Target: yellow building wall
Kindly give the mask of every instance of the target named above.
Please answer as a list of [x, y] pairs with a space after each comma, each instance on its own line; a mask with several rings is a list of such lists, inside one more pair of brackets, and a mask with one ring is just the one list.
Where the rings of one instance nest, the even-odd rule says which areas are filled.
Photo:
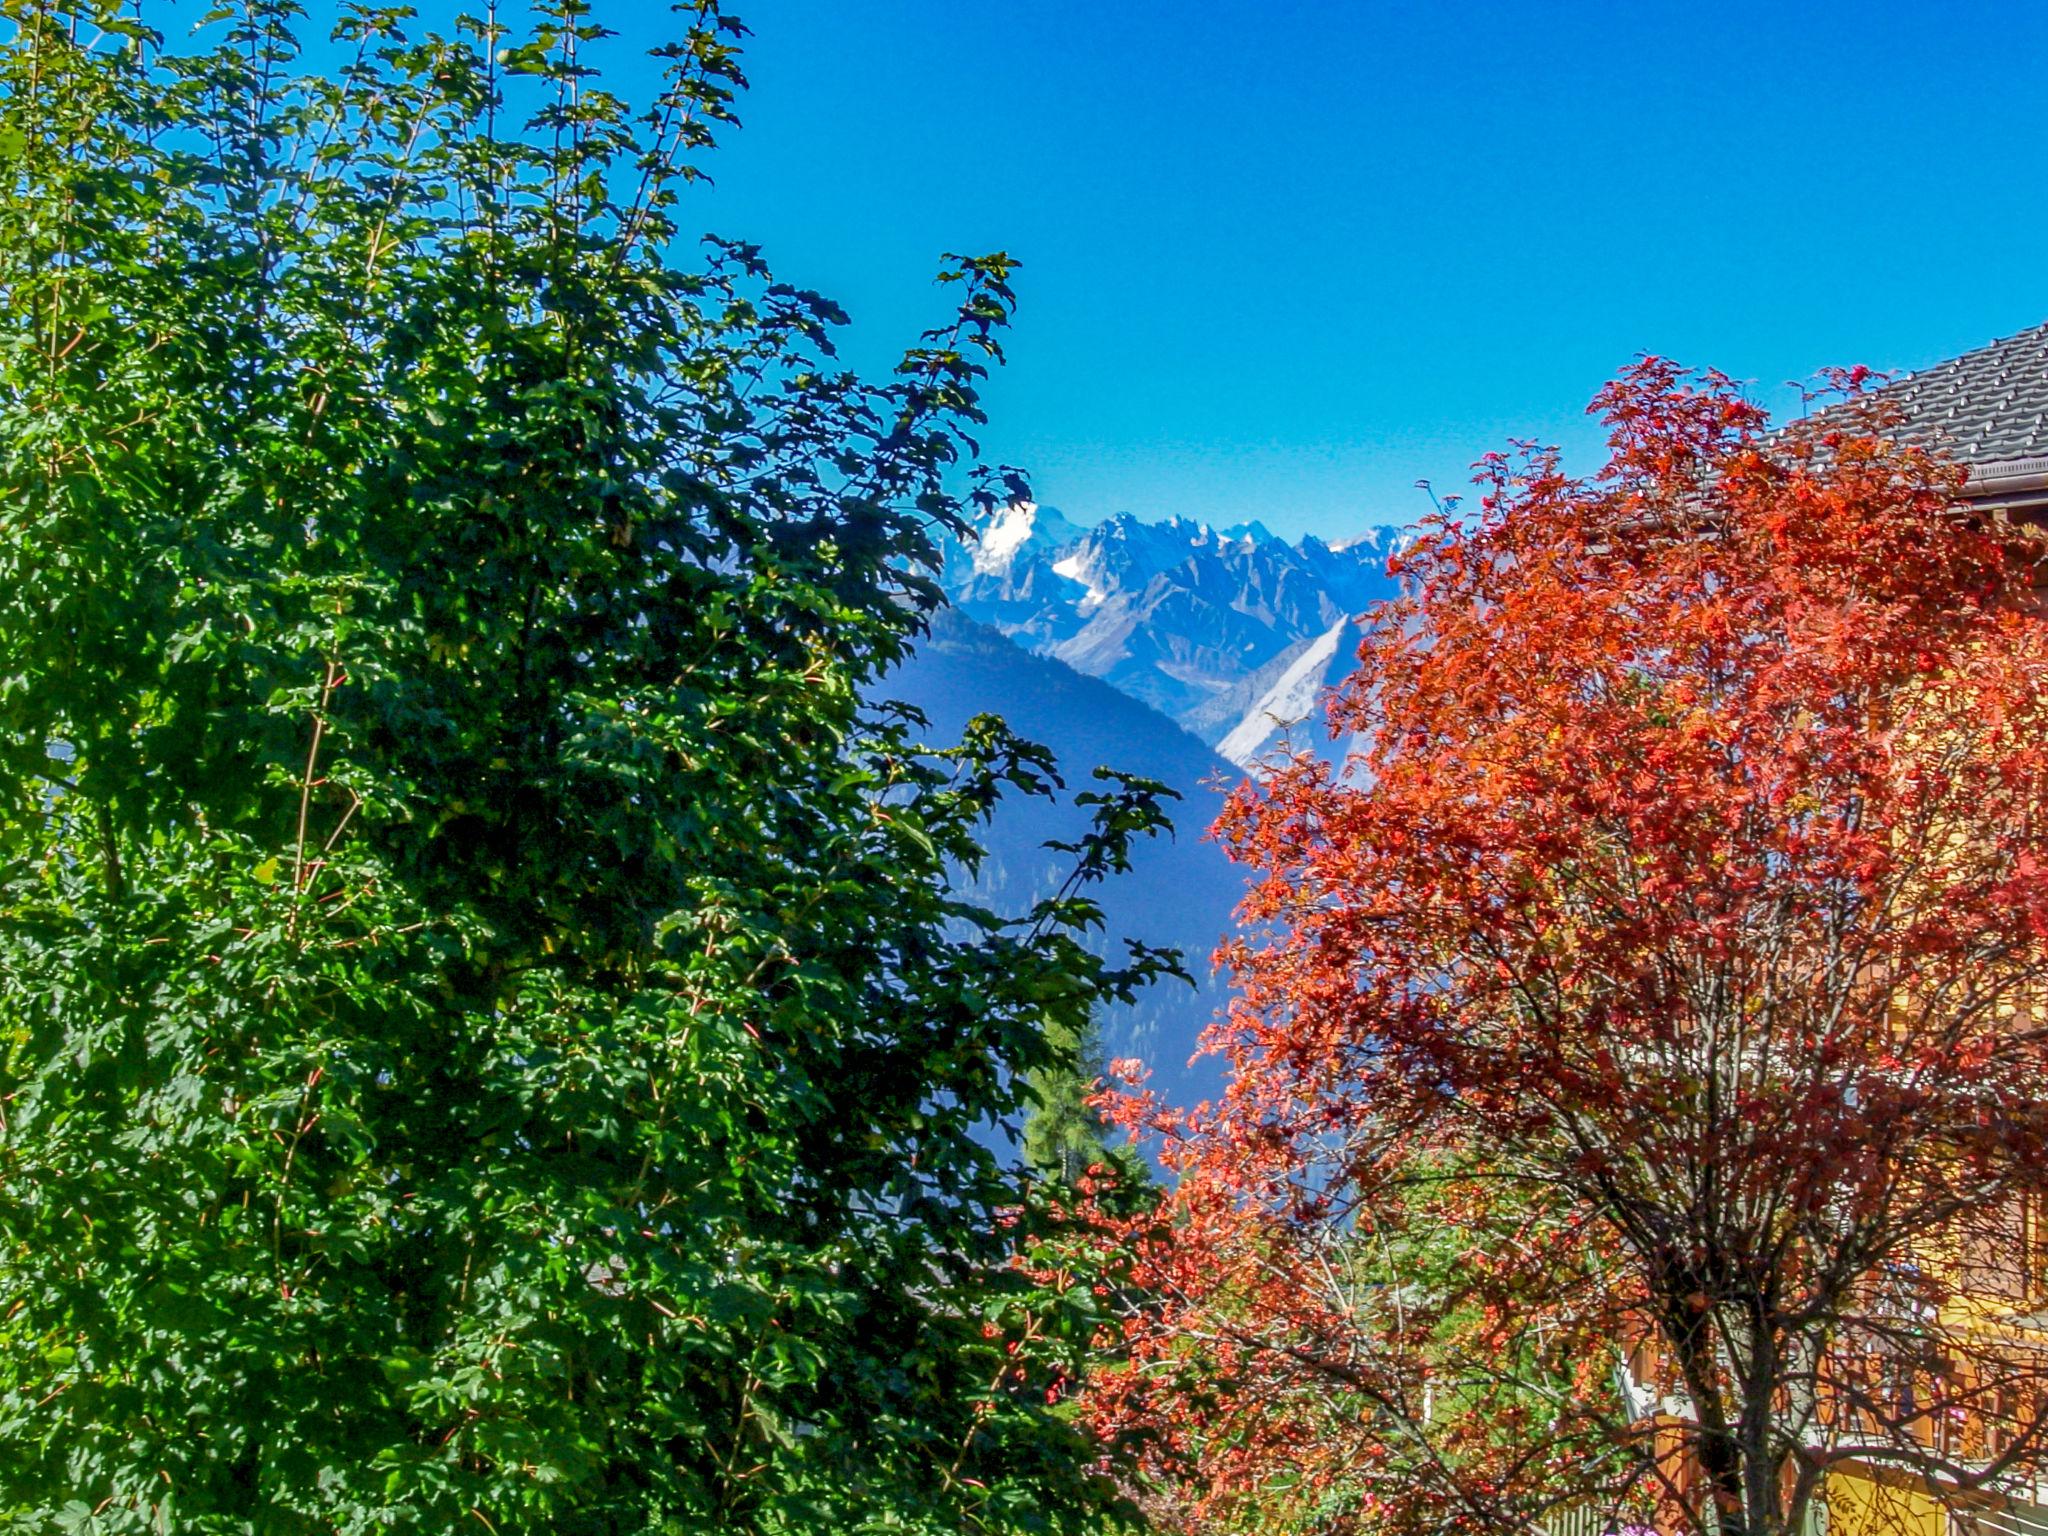
[[1952, 1536], [1947, 1509], [1907, 1480], [1866, 1473], [1842, 1473], [1830, 1475], [1825, 1486], [1825, 1536]]

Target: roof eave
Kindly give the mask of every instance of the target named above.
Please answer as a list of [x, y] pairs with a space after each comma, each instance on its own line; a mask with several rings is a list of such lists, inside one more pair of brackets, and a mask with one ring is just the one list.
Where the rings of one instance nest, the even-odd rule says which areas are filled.
[[1968, 466], [1968, 474], [1961, 491], [1962, 499], [1976, 509], [2007, 513], [2024, 512], [2037, 513], [2048, 509], [2048, 455], [1977, 463]]
[[1980, 462], [1969, 465], [1963, 495], [1972, 500], [2048, 489], [2048, 454], [2022, 458]]

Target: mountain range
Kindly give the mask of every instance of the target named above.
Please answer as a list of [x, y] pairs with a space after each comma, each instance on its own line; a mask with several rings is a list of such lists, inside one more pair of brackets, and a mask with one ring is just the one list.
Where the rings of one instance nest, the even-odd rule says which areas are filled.
[[1283, 741], [1342, 761], [1350, 743], [1330, 741], [1319, 706], [1326, 690], [1350, 670], [1356, 651], [1355, 618], [1397, 590], [1386, 564], [1403, 535], [1382, 527], [1332, 545], [1310, 535], [1290, 545], [1255, 521], [1219, 529], [1180, 517], [1148, 523], [1124, 513], [1083, 529], [1050, 508], [1023, 501], [997, 512], [974, 542], [948, 545], [941, 579], [956, 609], [1029, 650], [1102, 680], [1164, 714], [1240, 768], [1251, 769]]
[[1309, 536], [1291, 544], [1255, 522], [1220, 529], [1179, 517], [1149, 523], [1125, 514], [1082, 528], [1048, 507], [1022, 502], [996, 513], [975, 541], [948, 544], [940, 577], [951, 601], [913, 656], [890, 677], [886, 693], [925, 711], [938, 739], [952, 739], [974, 713], [992, 712], [1057, 753], [1070, 790], [1063, 802], [1011, 801], [997, 811], [974, 894], [1002, 910], [1021, 911], [1064, 878], [1066, 858], [1043, 845], [1076, 836], [1087, 816], [1070, 802], [1098, 764], [1152, 776], [1180, 792], [1176, 836], [1140, 848], [1133, 871], [1102, 890], [1104, 952], [1120, 953], [1125, 936], [1182, 948], [1199, 986], [1161, 983], [1136, 1005], [1101, 1021], [1106, 1055], [1141, 1058], [1163, 1098], [1185, 1105], [1215, 1094], [1222, 1072], [1215, 1058], [1192, 1059], [1202, 1030], [1227, 1002], [1225, 981], [1209, 974], [1209, 957], [1233, 924], [1245, 877], [1206, 835], [1226, 791], [1282, 747], [1315, 749], [1341, 768], [1351, 742], [1331, 739], [1321, 712], [1325, 696], [1355, 662], [1358, 616], [1397, 590], [1385, 566], [1404, 533], [1385, 527], [1333, 544]]

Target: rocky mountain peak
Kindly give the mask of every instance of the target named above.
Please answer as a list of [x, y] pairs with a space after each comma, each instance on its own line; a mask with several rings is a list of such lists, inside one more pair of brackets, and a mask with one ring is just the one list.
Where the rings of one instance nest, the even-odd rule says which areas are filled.
[[971, 544], [957, 550], [965, 556], [967, 566], [977, 577], [1005, 578], [1021, 560], [1027, 564], [1057, 553], [1079, 540], [1083, 532], [1054, 509], [1027, 500], [999, 507]]

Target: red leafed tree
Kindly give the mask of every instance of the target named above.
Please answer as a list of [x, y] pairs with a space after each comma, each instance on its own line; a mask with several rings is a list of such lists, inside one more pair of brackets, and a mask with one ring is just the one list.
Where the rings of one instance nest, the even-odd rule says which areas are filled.
[[1568, 478], [1545, 450], [1486, 460], [1479, 516], [1435, 523], [1403, 558], [1408, 594], [1373, 617], [1330, 724], [1368, 743], [1346, 776], [1305, 756], [1236, 792], [1218, 833], [1254, 874], [1244, 939], [1226, 949], [1240, 995], [1213, 1040], [1235, 1069], [1222, 1101], [1179, 1119], [1127, 1098], [1122, 1113], [1159, 1131], [1177, 1183], [1153, 1217], [1124, 1228], [1143, 1290], [1124, 1327], [1125, 1365], [1095, 1383], [1090, 1407], [1104, 1432], [1139, 1431], [1158, 1510], [1199, 1529], [1448, 1532], [1654, 1528], [1755, 1536], [1800, 1532], [1817, 1498], [1931, 1496], [1982, 1509], [2029, 1483], [2042, 1461], [2048, 1338], [2028, 1320], [2042, 1278], [2027, 1249], [2048, 1180], [2048, 1091], [2041, 1006], [2048, 965], [2048, 658], [2024, 532], [1966, 515], [1955, 468], [1892, 440], [1880, 391], [1777, 432], [1724, 380], [1650, 359], [1601, 393], [1612, 456], [1592, 479]]

